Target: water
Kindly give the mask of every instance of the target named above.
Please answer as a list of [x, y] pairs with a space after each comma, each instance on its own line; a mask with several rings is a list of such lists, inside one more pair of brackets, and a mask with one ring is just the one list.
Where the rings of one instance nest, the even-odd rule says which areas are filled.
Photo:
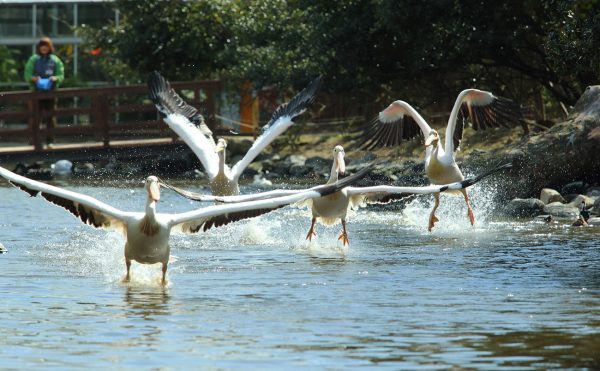
[[[168, 287], [159, 286], [160, 265], [144, 266], [134, 263], [132, 282], [124, 285], [123, 238], [118, 234], [86, 227], [65, 211], [13, 188], [0, 187], [0, 241], [9, 251], [0, 256], [0, 332], [2, 336], [0, 363], [4, 369], [109, 367], [251, 369], [345, 369], [364, 365], [393, 369], [497, 369], [600, 368], [600, 228], [570, 228], [567, 223], [549, 224], [495, 219], [483, 188], [472, 191], [477, 226], [469, 226], [464, 205], [459, 197], [442, 197], [438, 224], [432, 234], [426, 231], [429, 198], [415, 201], [402, 213], [361, 210], [351, 215], [348, 226], [351, 248], [343, 248], [337, 240], [339, 228], [318, 226], [318, 238], [309, 244], [304, 239], [310, 223], [308, 210], [286, 208], [254, 220], [191, 236], [174, 235], [170, 241], [175, 259], [169, 264]], [[141, 209], [144, 197], [143, 189], [73, 186], [69, 187], [123, 208]], [[197, 206], [164, 190], [159, 209], [185, 211]]]

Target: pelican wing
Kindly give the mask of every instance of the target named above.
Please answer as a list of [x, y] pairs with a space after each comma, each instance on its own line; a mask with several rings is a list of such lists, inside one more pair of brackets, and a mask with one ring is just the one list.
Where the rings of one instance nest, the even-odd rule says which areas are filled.
[[506, 164], [498, 166], [475, 177], [468, 178], [458, 182], [444, 185], [434, 185], [415, 187], [380, 186], [364, 187], [348, 187], [344, 190], [350, 198], [351, 206], [354, 208], [367, 204], [376, 203], [387, 203], [404, 199], [415, 195], [424, 194], [439, 193], [450, 190], [458, 190], [466, 188], [498, 172], [512, 167], [512, 164]]
[[50, 185], [23, 177], [0, 167], [0, 175], [8, 180], [11, 184], [29, 194], [30, 196], [35, 197], [39, 195], [48, 201], [65, 209], [80, 219], [84, 223], [98, 228], [115, 229], [125, 232], [127, 220], [135, 215], [135, 213], [121, 211], [92, 197], [75, 192], [63, 189]]
[[264, 214], [293, 203], [301, 202], [306, 200], [324, 196], [339, 191], [361, 179], [372, 170], [373, 165], [369, 165], [355, 174], [344, 178], [332, 184], [323, 185], [287, 196], [243, 202], [210, 206], [192, 211], [171, 216], [170, 226], [174, 229], [178, 230], [184, 233], [196, 233], [201, 229], [205, 231], [213, 227], [217, 227], [231, 223], [236, 221], [253, 217]]
[[191, 200], [203, 202], [233, 203], [257, 200], [292, 195], [306, 191], [306, 189], [292, 190], [287, 190], [281, 189], [247, 195], [225, 196], [218, 196], [203, 194], [185, 190], [175, 186], [168, 184], [161, 180], [161, 185], [166, 188], [170, 189], [182, 196]]
[[150, 75], [148, 82], [149, 92], [150, 97], [161, 114], [165, 123], [186, 143], [199, 159], [204, 167], [210, 179], [214, 178], [218, 172], [218, 156], [215, 152], [216, 146], [210, 130], [205, 123], [202, 115], [193, 107], [187, 104], [171, 87], [168, 81], [156, 71]]
[[446, 131], [446, 152], [453, 152], [459, 148], [465, 125], [469, 121], [475, 130], [483, 130], [494, 127], [503, 127], [508, 128], [513, 127], [521, 123], [523, 119], [520, 106], [515, 102], [509, 99], [496, 96], [489, 92], [475, 89], [467, 89], [460, 93], [456, 100], [453, 112], [458, 111], [454, 120], [452, 114]]
[[422, 117], [417, 112], [414, 108], [404, 101], [397, 101], [392, 103], [389, 107], [379, 113], [379, 115], [368, 123], [357, 129], [360, 134], [360, 138], [358, 144], [360, 148], [368, 150], [381, 147], [390, 147], [400, 145], [402, 141], [406, 141], [418, 137], [426, 137], [431, 129]]
[[262, 150], [272, 142], [277, 137], [290, 127], [293, 123], [293, 119], [303, 113], [314, 100], [318, 92], [322, 82], [322, 77], [317, 77], [303, 90], [295, 96], [287, 103], [280, 105], [274, 112], [269, 122], [263, 128], [263, 132], [255, 141], [244, 157], [233, 166], [232, 171], [232, 175], [233, 179], [238, 179], [246, 168]]

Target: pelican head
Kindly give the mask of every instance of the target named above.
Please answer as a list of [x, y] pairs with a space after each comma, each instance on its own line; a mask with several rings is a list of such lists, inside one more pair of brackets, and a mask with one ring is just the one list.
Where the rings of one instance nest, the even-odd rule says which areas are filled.
[[160, 199], [160, 184], [159, 179], [155, 176], [150, 176], [146, 179], [145, 184], [145, 188], [148, 193], [148, 197], [152, 199], [154, 202], [158, 202]]
[[227, 146], [227, 143], [225, 139], [221, 138], [219, 138], [216, 145], [215, 152], [218, 153], [224, 152]]
[[338, 145], [334, 147], [333, 152], [334, 157], [335, 169], [339, 174], [344, 175], [345, 171], [345, 162], [344, 158], [345, 154], [343, 147], [340, 145]]
[[437, 131], [432, 129], [429, 133], [429, 134], [425, 140], [425, 147], [428, 147], [432, 145], [437, 145], [439, 141], [439, 135]]

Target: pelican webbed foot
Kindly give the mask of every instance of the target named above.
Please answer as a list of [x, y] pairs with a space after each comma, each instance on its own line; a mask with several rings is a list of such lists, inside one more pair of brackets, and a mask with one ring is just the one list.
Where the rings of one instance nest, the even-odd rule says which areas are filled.
[[339, 235], [338, 240], [341, 240], [344, 246], [349, 245], [349, 240], [346, 232], [344, 231], [343, 230], [340, 234], [340, 237]]
[[316, 219], [317, 218], [312, 218], [311, 226], [306, 237], [306, 240], [312, 241], [312, 237], [314, 236], [316, 237], [315, 227]]
[[167, 263], [162, 263], [162, 275], [161, 284], [162, 286], [166, 286], [167, 284], [166, 276], [167, 268]]
[[474, 226], [475, 222], [475, 218], [473, 210], [469, 205], [468, 210], [468, 217], [472, 226]]
[[428, 227], [428, 231], [431, 232], [433, 228], [436, 225], [434, 224], [440, 220], [432, 213], [430, 216]]
[[126, 275], [123, 279], [122, 282], [125, 283], [129, 283], [131, 279], [130, 271], [131, 269], [131, 260], [126, 259]]
[[349, 241], [346, 229], [346, 222], [343, 218], [341, 221], [342, 225], [342, 231], [339, 237], [338, 236], [338, 240], [341, 240], [344, 246], [349, 245]]

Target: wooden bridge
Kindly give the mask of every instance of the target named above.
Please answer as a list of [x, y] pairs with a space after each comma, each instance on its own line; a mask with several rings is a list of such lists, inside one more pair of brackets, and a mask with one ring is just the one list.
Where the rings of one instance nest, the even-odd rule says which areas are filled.
[[[118, 152], [137, 148], [139, 153], [139, 147], [164, 147], [167, 152], [173, 147], [179, 148], [181, 144], [177, 141], [177, 137], [162, 121], [150, 99], [146, 85], [132, 85], [127, 86], [72, 89], [68, 88], [47, 92], [31, 91], [9, 92], [0, 92], [0, 162], [12, 162], [16, 159], [28, 160], [44, 158], [50, 160], [57, 158], [92, 158], [99, 152]], [[209, 127], [216, 128], [216, 95], [221, 92], [222, 86], [220, 81], [174, 82], [172, 87], [182, 94], [189, 103], [196, 107], [202, 107], [201, 111]], [[39, 111], [39, 101], [47, 99], [57, 99], [57, 109], [52, 111]], [[56, 128], [47, 128], [46, 123], [50, 116], [56, 116], [58, 124]], [[50, 135], [55, 138], [55, 144], [50, 148], [44, 144], [45, 138]]]

